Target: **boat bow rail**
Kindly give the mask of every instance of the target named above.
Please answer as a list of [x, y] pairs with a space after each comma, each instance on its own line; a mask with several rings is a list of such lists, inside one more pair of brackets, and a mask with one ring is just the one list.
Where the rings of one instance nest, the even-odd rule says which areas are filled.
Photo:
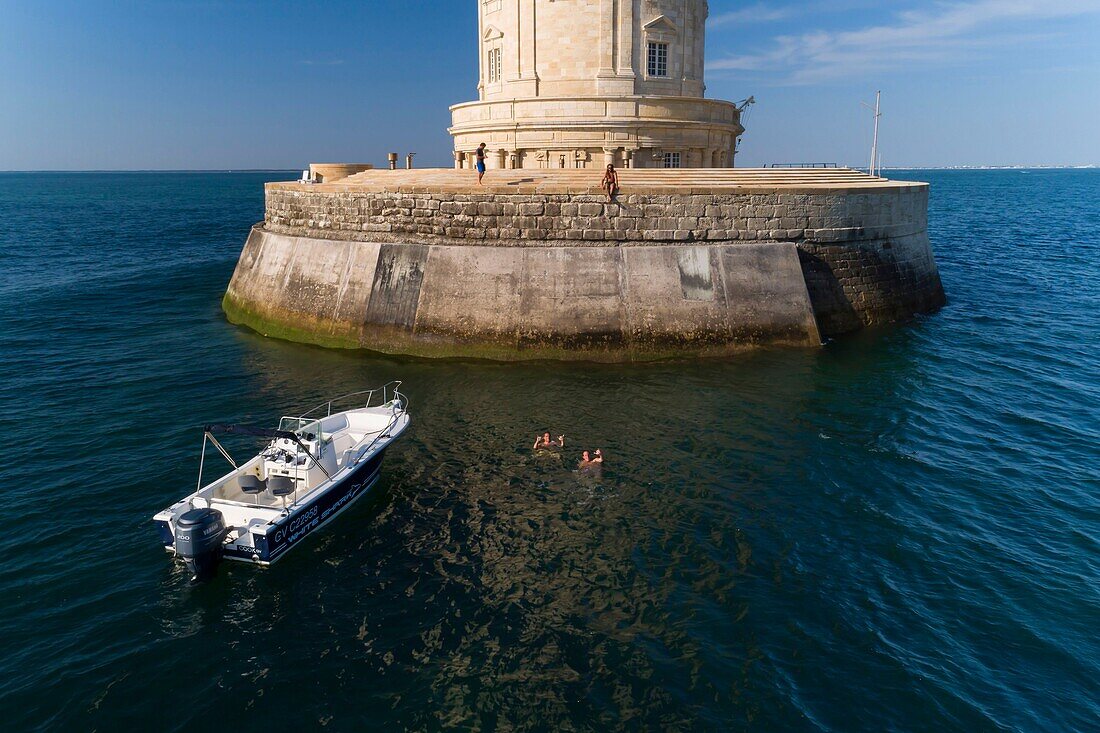
[[[362, 409], [392, 405], [395, 412], [406, 409], [407, 403], [407, 397], [400, 391], [401, 381], [395, 380], [377, 388], [349, 393], [323, 402], [293, 419], [302, 420], [313, 422], [332, 415], [334, 405], [338, 407], [338, 412], [353, 409]], [[341, 406], [345, 403], [352, 403], [348, 406]], [[324, 416], [320, 413], [324, 409]]]
[[308, 432], [311, 427], [316, 426], [316, 431], [320, 436], [324, 436], [324, 420], [333, 416], [334, 405], [339, 413], [355, 409], [383, 408], [390, 407], [390, 419], [386, 426], [375, 435], [371, 442], [356, 449], [354, 455], [346, 457], [344, 463], [345, 467], [355, 465], [371, 452], [378, 441], [390, 437], [390, 431], [408, 409], [408, 401], [406, 396], [400, 392], [401, 381], [395, 380], [377, 388], [349, 393], [326, 401], [295, 417], [283, 417], [280, 423], [280, 428], [288, 428], [297, 433]]

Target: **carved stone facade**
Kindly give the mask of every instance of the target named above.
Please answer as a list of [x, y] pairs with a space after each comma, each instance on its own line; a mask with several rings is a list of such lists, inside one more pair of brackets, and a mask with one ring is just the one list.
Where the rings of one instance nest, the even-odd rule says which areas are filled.
[[744, 132], [736, 106], [726, 101], [704, 99], [703, 70], [707, 0], [474, 0], [478, 6], [479, 60], [478, 101], [453, 106], [451, 132], [455, 141], [455, 168], [470, 167], [474, 150], [484, 141], [490, 168], [590, 168], [612, 163], [622, 167], [732, 168], [738, 135]]

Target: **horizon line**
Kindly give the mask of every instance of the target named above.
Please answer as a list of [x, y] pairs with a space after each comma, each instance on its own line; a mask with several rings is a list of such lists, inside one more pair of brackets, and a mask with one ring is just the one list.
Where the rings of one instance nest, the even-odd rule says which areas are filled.
[[[297, 167], [279, 167], [237, 168], [129, 168], [107, 169], [96, 168], [80, 169], [47, 168], [37, 169], [0, 169], [0, 174], [17, 173], [237, 173], [302, 171]], [[998, 164], [902, 165], [881, 166], [881, 170], [1028, 170], [1053, 169], [1093, 169], [1100, 168], [1100, 164], [1092, 163], [1076, 164]], [[843, 164], [837, 163], [836, 167], [857, 170], [865, 170], [867, 166]], [[450, 166], [424, 166], [413, 170], [429, 170], [433, 168], [450, 168]], [[739, 168], [745, 169], [772, 167], [768, 165], [761, 166], [744, 166]], [[788, 165], [783, 163], [773, 165], [780, 168]], [[374, 170], [385, 170], [384, 166]]]

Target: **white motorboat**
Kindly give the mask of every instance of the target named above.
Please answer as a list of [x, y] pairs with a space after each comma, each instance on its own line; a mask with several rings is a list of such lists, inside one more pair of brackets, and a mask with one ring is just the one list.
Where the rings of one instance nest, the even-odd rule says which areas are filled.
[[[213, 575], [222, 557], [266, 566], [278, 560], [306, 536], [328, 523], [370, 490], [378, 478], [385, 449], [409, 426], [406, 398], [399, 392], [400, 382], [392, 382], [378, 389], [354, 393], [331, 400], [297, 417], [283, 417], [277, 430], [236, 425], [205, 425], [197, 491], [153, 516], [165, 549], [185, 562], [196, 580]], [[264, 449], [249, 461], [238, 465], [215, 436], [223, 433], [250, 435], [271, 439]], [[207, 485], [201, 484], [207, 445], [212, 445], [231, 463], [233, 470]], [[362, 406], [335, 412], [334, 408], [353, 402]]]

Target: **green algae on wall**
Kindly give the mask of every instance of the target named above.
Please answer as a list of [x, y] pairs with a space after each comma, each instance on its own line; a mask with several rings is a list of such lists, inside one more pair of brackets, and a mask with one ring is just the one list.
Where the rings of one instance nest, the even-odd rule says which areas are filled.
[[761, 344], [818, 345], [820, 338], [795, 246], [789, 243], [744, 243], [731, 246], [668, 245], [631, 247], [533, 247], [521, 248], [357, 242], [275, 234], [257, 226], [247, 241], [223, 304], [229, 319], [266, 335], [325, 346], [437, 357], [457, 356], [498, 359], [575, 359], [599, 361], [639, 361], [691, 355], [723, 355]]

